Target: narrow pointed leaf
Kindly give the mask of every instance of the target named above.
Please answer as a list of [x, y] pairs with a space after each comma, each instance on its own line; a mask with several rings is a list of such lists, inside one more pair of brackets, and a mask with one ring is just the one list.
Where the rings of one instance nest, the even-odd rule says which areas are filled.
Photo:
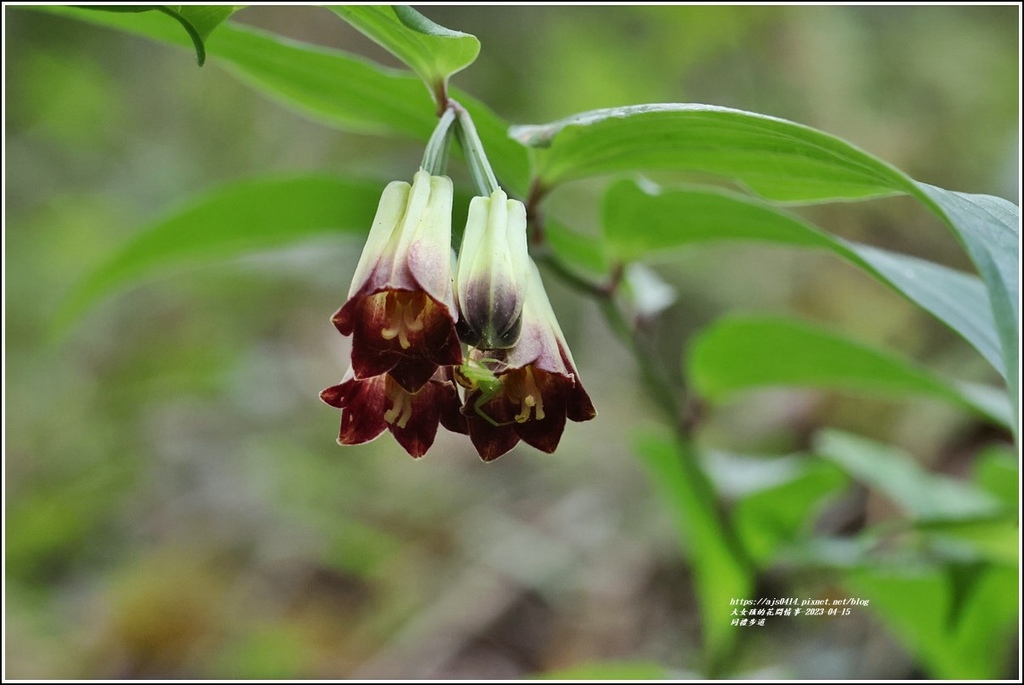
[[329, 176], [301, 176], [285, 178], [250, 180], [211, 190], [194, 199], [187, 205], [140, 229], [137, 235], [78, 283], [63, 304], [56, 318], [57, 330], [64, 330], [93, 303], [119, 287], [162, 272], [234, 257], [260, 250], [277, 247], [315, 236], [341, 232], [359, 236], [369, 231], [384, 184]]
[[999, 338], [984, 285], [978, 278], [928, 261], [845, 240], [825, 232], [795, 215], [756, 199], [727, 191], [696, 186], [659, 190], [624, 180], [614, 184], [606, 193], [603, 212], [603, 229], [609, 261], [625, 262], [655, 256], [692, 245], [718, 241], [757, 241], [808, 249], [826, 249], [855, 265], [934, 315], [969, 342], [1001, 375], [1006, 376]]
[[1013, 419], [1007, 402], [992, 398], [999, 393], [985, 393], [981, 401], [974, 390], [965, 391], [956, 383], [945, 379], [909, 361], [829, 331], [790, 319], [770, 317], [735, 317], [721, 319], [700, 334], [691, 346], [686, 367], [698, 392], [714, 401], [720, 401], [740, 391], [773, 386], [823, 387], [894, 396], [906, 395], [931, 397], [968, 409], [1006, 427], [1012, 425]]
[[542, 184], [549, 187], [567, 181], [601, 174], [648, 169], [668, 169], [711, 173], [737, 180], [769, 199], [800, 202], [864, 198], [908, 190], [909, 181], [897, 170], [844, 141], [814, 129], [774, 117], [716, 106], [697, 104], [647, 104], [585, 112], [549, 124], [513, 127], [509, 134], [524, 145], [536, 148], [538, 174]]
[[[1001, 345], [1009, 388], [1009, 395], [1016, 415], [1019, 406], [1019, 331], [1020, 321], [1019, 298], [1019, 208], [1006, 200], [990, 196], [953, 192], [918, 182], [918, 188], [960, 239], [986, 284]], [[1019, 428], [1014, 421], [1014, 431]]]
[[856, 479], [883, 494], [906, 511], [912, 517], [919, 520], [940, 521], [982, 519], [994, 517], [1005, 510], [1002, 502], [971, 483], [932, 473], [921, 467], [912, 456], [897, 448], [836, 430], [826, 430], [817, 435], [814, 444], [815, 453], [834, 463]]

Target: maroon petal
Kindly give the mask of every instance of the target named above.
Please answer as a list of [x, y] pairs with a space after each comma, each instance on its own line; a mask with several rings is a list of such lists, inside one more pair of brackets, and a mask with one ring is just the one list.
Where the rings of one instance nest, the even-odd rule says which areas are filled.
[[572, 386], [567, 395], [566, 406], [567, 417], [574, 422], [581, 422], [591, 420], [598, 415], [588, 394], [583, 387], [580, 381], [578, 372], [563, 348], [559, 344], [559, 352], [566, 367], [571, 370], [574, 376]]
[[336, 408], [341, 409], [348, 403], [351, 393], [357, 385], [349, 380], [340, 384], [324, 389], [319, 395], [321, 400], [327, 404]]
[[385, 339], [380, 332], [388, 325], [385, 306], [387, 293], [379, 293], [366, 297], [358, 297], [351, 300], [336, 314], [333, 320], [339, 331], [348, 330], [353, 334], [352, 357], [352, 364], [356, 377], [360, 379], [368, 379], [388, 372], [400, 361], [400, 357], [393, 351], [391, 341]]
[[[479, 390], [468, 394], [465, 406], [462, 411], [465, 416], [470, 439], [482, 460], [486, 462], [492, 461], [510, 451], [520, 440], [513, 427], [514, 423], [511, 407], [505, 399], [499, 396], [482, 405], [479, 411], [473, 407], [480, 396]], [[480, 410], [498, 425], [496, 426], [479, 414]]]
[[597, 413], [589, 396], [577, 378], [568, 393], [566, 404], [566, 413], [568, 418], [575, 422], [581, 422], [590, 420], [596, 417]]
[[438, 366], [446, 366], [461, 365], [463, 361], [462, 348], [453, 320], [445, 314], [442, 319], [439, 315], [436, 321], [428, 323], [428, 333], [424, 336], [423, 345], [424, 355]]
[[568, 386], [572, 385], [573, 381], [560, 375], [534, 370], [533, 373], [537, 388], [541, 395], [541, 405], [534, 407], [524, 422], [515, 424], [515, 431], [524, 442], [544, 452], [553, 453], [558, 445], [566, 423], [566, 398]]
[[379, 436], [387, 426], [383, 416], [389, 402], [384, 387], [384, 376], [362, 381], [353, 379], [324, 391], [321, 396], [328, 395], [325, 401], [337, 399], [342, 409], [341, 424], [338, 440], [339, 444], [347, 445], [362, 444], [373, 440]]
[[439, 365], [456, 365], [462, 363], [462, 351], [449, 310], [421, 292], [399, 291], [383, 291], [367, 295], [358, 295], [344, 305], [332, 319], [339, 331], [351, 331], [353, 335], [352, 364], [357, 379], [366, 379], [389, 372], [409, 393], [416, 393], [426, 384]]
[[407, 314], [406, 323], [411, 321], [408, 317], [412, 316], [411, 323], [413, 327], [406, 329], [405, 334], [410, 345], [406, 348], [397, 348], [405, 356], [413, 356], [429, 360], [436, 366], [458, 365], [462, 363], [462, 350], [452, 314], [447, 308], [423, 293], [417, 293], [412, 297], [406, 296], [407, 303], [405, 309]]
[[365, 298], [361, 296], [357, 296], [349, 299], [332, 317], [331, 321], [342, 335], [347, 336], [353, 333], [355, 322], [358, 319], [357, 312]]
[[443, 385], [436, 383], [428, 383], [417, 395], [411, 395], [399, 387], [395, 387], [390, 394], [396, 403], [409, 403], [408, 416], [403, 416], [400, 411], [398, 416], [391, 421], [388, 427], [392, 434], [402, 447], [414, 458], [420, 458], [429, 450], [436, 436], [444, 393]]
[[437, 371], [433, 380], [441, 385], [443, 389], [442, 396], [440, 400], [440, 423], [451, 432], [461, 434], [468, 434], [467, 418], [461, 413], [462, 403], [455, 385], [451, 367], [440, 367]]
[[435, 374], [438, 366], [432, 362], [421, 358], [411, 357], [399, 357], [398, 361], [388, 373], [392, 378], [408, 392], [413, 393], [419, 392]]

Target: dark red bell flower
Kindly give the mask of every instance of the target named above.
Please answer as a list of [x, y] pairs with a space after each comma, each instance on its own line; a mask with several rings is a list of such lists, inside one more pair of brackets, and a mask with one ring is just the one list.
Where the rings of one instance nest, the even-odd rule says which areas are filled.
[[323, 390], [319, 395], [325, 403], [342, 410], [338, 443], [344, 445], [362, 444], [374, 440], [387, 429], [413, 458], [422, 457], [433, 444], [439, 423], [454, 432], [466, 433], [465, 419], [460, 413], [460, 403], [450, 368], [441, 368], [413, 395], [387, 373], [366, 379], [357, 379], [351, 367], [341, 383]]
[[355, 272], [347, 301], [332, 317], [332, 321], [342, 335], [353, 335], [352, 364], [355, 379], [368, 380], [386, 373], [409, 393], [416, 393], [431, 379], [439, 366], [462, 364], [462, 351], [455, 327], [457, 314], [452, 285], [451, 243], [452, 183], [446, 176], [432, 176], [422, 169], [415, 174], [413, 183], [393, 182], [386, 187]]
[[463, 411], [471, 440], [483, 461], [492, 461], [509, 451], [521, 440], [549, 454], [557, 448], [567, 419], [578, 422], [590, 420], [596, 416], [596, 410], [582, 385], [569, 349], [552, 309], [536, 266], [531, 260], [524, 306], [521, 336], [515, 346], [507, 350], [471, 351], [471, 364], [478, 369], [488, 369], [494, 377], [487, 381], [474, 380], [473, 374], [458, 374], [459, 382], [468, 387]]

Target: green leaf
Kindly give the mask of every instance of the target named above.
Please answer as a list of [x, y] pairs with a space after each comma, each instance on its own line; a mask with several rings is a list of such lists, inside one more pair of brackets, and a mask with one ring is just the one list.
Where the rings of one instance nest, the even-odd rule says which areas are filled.
[[1018, 511], [1020, 507], [1020, 468], [1019, 461], [1020, 455], [1001, 445], [991, 445], [982, 451], [977, 458], [975, 469], [975, 482], [986, 491], [996, 496], [1005, 503], [1010, 511]]
[[[1015, 416], [1019, 407], [1019, 242], [1019, 209], [1008, 201], [990, 196], [952, 192], [922, 183], [916, 183], [924, 200], [932, 206], [959, 237], [987, 286], [1002, 349], [1011, 400]], [[1020, 429], [1014, 421], [1015, 433]]]
[[1020, 605], [1016, 568], [980, 567], [972, 570], [970, 594], [963, 599], [961, 609], [954, 611], [955, 570], [949, 568], [931, 567], [896, 568], [866, 566], [848, 573], [846, 584], [854, 594], [869, 601], [870, 610], [882, 617], [895, 634], [923, 661], [933, 678], [946, 680], [1002, 678]]
[[647, 104], [585, 112], [550, 124], [513, 127], [509, 134], [524, 145], [536, 148], [537, 173], [544, 187], [594, 175], [645, 169], [665, 169], [706, 172], [738, 180], [763, 196], [777, 200], [801, 202], [861, 198], [909, 191], [912, 186], [900, 172], [844, 141], [811, 128], [773, 117], [717, 106], [694, 104]]
[[975, 559], [1016, 569], [1020, 561], [1020, 533], [1019, 524], [1014, 515], [1013, 521], [1006, 517], [990, 520], [945, 521], [936, 523], [929, 523], [921, 527], [933, 542], [933, 546], [943, 544], [951, 541], [957, 543], [956, 551], [963, 557], [965, 549]]
[[663, 680], [672, 677], [668, 669], [658, 664], [645, 662], [593, 662], [538, 674], [535, 678], [545, 680], [604, 681], [609, 680]]
[[140, 229], [138, 234], [80, 282], [64, 302], [57, 317], [57, 327], [63, 331], [88, 307], [104, 295], [130, 282], [175, 268], [208, 263], [294, 242], [314, 236], [340, 232], [361, 235], [368, 231], [374, 217], [384, 184], [326, 176], [301, 176], [284, 178], [249, 180], [205, 192], [184, 207]]
[[930, 521], [966, 520], [993, 517], [1005, 510], [998, 500], [970, 483], [931, 473], [922, 468], [912, 456], [899, 449], [836, 430], [826, 430], [816, 435], [815, 452], [843, 469], [852, 476], [885, 495], [915, 519]]
[[214, 30], [242, 6], [216, 6], [182, 5], [175, 8], [179, 16], [190, 23], [202, 41], [206, 41]]
[[203, 67], [206, 57], [206, 51], [204, 43], [212, 31], [239, 8], [230, 6], [198, 6], [194, 5], [178, 6], [152, 6], [124, 5], [122, 6], [87, 6], [82, 9], [113, 12], [134, 13], [153, 11], [165, 14], [175, 19], [185, 30], [192, 42], [196, 53], [198, 65]]
[[379, 6], [362, 5], [358, 6], [327, 6], [333, 11], [408, 65], [424, 82], [438, 105], [444, 105], [448, 80], [450, 76], [471, 64], [477, 57], [480, 47], [479, 40], [474, 36], [445, 28], [436, 24], [408, 6]]
[[667, 501], [674, 515], [676, 525], [683, 538], [694, 573], [707, 646], [713, 660], [722, 659], [737, 636], [727, 609], [732, 598], [749, 598], [753, 590], [753, 579], [736, 539], [730, 539], [726, 526], [719, 513], [710, 484], [704, 476], [691, 448], [654, 431], [635, 434], [634, 449], [643, 459], [659, 494]]
[[1020, 490], [1019, 455], [1002, 445], [990, 445], [978, 455], [974, 470], [974, 483], [983, 491], [996, 497], [1003, 505], [1004, 515], [995, 520], [945, 522], [927, 526], [924, 530], [933, 535], [955, 540], [966, 545], [980, 558], [1016, 569], [1020, 564], [1019, 496]]
[[852, 263], [931, 313], [959, 334], [973, 346], [1005, 377], [1006, 373], [995, 324], [984, 286], [977, 278], [927, 261], [844, 240], [825, 232], [796, 216], [753, 198], [721, 190], [691, 187], [660, 191], [625, 180], [613, 184], [604, 196], [603, 227], [608, 260], [626, 262], [693, 245], [714, 241], [759, 241], [801, 248], [825, 249]]
[[602, 243], [593, 236], [585, 236], [573, 231], [563, 224], [555, 220], [547, 220], [545, 224], [544, 242], [550, 246], [561, 262], [573, 265], [591, 273], [603, 274], [607, 272], [607, 260], [602, 248]]
[[538, 148], [535, 157], [540, 185], [545, 188], [587, 176], [645, 169], [664, 169], [708, 173], [731, 179], [772, 200], [804, 203], [831, 200], [853, 200], [896, 193], [909, 193], [944, 220], [961, 240], [986, 284], [1000, 340], [1005, 374], [1016, 415], [1019, 390], [1017, 348], [1019, 337], [1018, 261], [1019, 211], [1009, 202], [988, 196], [957, 193], [914, 181], [897, 169], [842, 140], [808, 127], [773, 117], [714, 106], [691, 104], [648, 104], [586, 112], [550, 124], [512, 127], [511, 135], [525, 145]]
[[751, 556], [760, 567], [768, 567], [780, 548], [810, 537], [811, 532], [808, 527], [814, 513], [828, 497], [843, 489], [849, 481], [840, 470], [831, 464], [817, 460], [784, 458], [771, 460], [786, 468], [784, 477], [750, 493], [737, 502], [733, 510], [733, 518], [738, 535]]
[[[380, 135], [400, 135], [427, 141], [437, 122], [434, 105], [418, 78], [406, 72], [387, 69], [344, 52], [280, 38], [271, 33], [227, 23], [212, 35], [207, 45], [212, 61], [257, 90], [317, 121], [347, 131]], [[499, 180], [512, 192], [524, 195], [529, 183], [529, 163], [527, 151], [507, 136], [507, 125], [484, 105], [465, 93], [453, 90], [453, 94], [471, 114]], [[158, 14], [131, 14], [92, 12], [72, 7], [40, 6], [31, 8], [80, 20], [179, 46], [189, 46], [188, 38]]]
[[1001, 425], [1009, 426], [1013, 420], [1007, 404], [1000, 395], [995, 399], [977, 386], [946, 380], [913, 363], [820, 328], [786, 318], [733, 316], [721, 319], [701, 333], [692, 344], [687, 361], [687, 369], [697, 390], [713, 401], [720, 401], [737, 392], [767, 386], [823, 387], [891, 395], [919, 395], [942, 400], [978, 413]]

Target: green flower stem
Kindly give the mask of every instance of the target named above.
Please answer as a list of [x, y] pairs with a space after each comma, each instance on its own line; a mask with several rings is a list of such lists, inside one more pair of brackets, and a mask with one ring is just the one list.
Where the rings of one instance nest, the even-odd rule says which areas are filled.
[[446, 170], [451, 136], [451, 127], [456, 118], [456, 112], [450, 106], [443, 113], [426, 146], [421, 167], [433, 176], [444, 175]]
[[471, 117], [467, 110], [453, 100], [449, 100], [449, 107], [457, 112], [458, 124], [455, 129], [456, 135], [463, 150], [470, 171], [480, 195], [489, 197], [499, 186]]

